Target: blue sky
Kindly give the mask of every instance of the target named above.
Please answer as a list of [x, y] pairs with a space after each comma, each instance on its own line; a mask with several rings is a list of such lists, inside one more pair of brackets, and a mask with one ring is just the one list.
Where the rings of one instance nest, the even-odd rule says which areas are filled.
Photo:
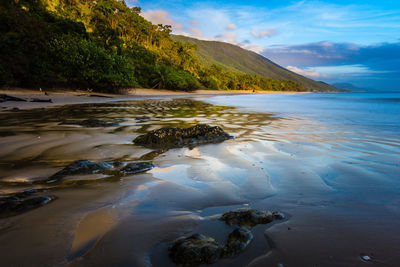
[[191, 1], [129, 0], [127, 5], [136, 5], [142, 8], [142, 15], [153, 22], [172, 25], [174, 33], [186, 35], [201, 39], [225, 41], [256, 52], [291, 70], [314, 79], [331, 83], [340, 82], [349, 82], [360, 87], [374, 88], [380, 90], [400, 90], [400, 1], [365, 1], [340, 0], [332, 1], [235, 1], [231, 0], [221, 1]]

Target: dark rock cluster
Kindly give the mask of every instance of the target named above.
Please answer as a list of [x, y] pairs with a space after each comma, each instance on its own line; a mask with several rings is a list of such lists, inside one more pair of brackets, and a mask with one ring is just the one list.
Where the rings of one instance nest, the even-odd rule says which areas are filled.
[[153, 148], [172, 148], [183, 147], [187, 146], [192, 147], [203, 144], [223, 142], [223, 141], [234, 138], [224, 131], [218, 126], [212, 126], [204, 124], [200, 124], [195, 126], [187, 128], [178, 128], [168, 127], [155, 130], [151, 131], [146, 134], [137, 137], [133, 142], [138, 145]]
[[105, 174], [115, 176], [122, 176], [140, 173], [145, 172], [155, 167], [151, 162], [133, 162], [129, 163], [119, 162], [94, 162], [87, 160], [78, 160], [65, 167], [61, 170], [49, 177], [47, 182], [50, 183], [59, 181], [67, 176], [76, 175], [99, 174]]
[[29, 189], [31, 190], [27, 190], [20, 192], [11, 194], [6, 196], [0, 197], [0, 217], [7, 217], [17, 215], [21, 213], [26, 212], [39, 207], [47, 204], [56, 199], [56, 196], [32, 196], [40, 191], [33, 189]]
[[[103, 174], [109, 177], [119, 177], [141, 173], [151, 170], [155, 166], [150, 162], [121, 162], [117, 161], [113, 162], [94, 162], [87, 160], [78, 160], [73, 162], [54, 174], [44, 181], [47, 184], [60, 182], [64, 177], [78, 175], [99, 174]], [[5, 217], [14, 216], [31, 210], [47, 204], [58, 198], [56, 196], [48, 195], [33, 196], [45, 190], [30, 189], [21, 192], [0, 196], [0, 218]], [[44, 183], [41, 181], [37, 183]]]
[[258, 211], [254, 209], [249, 209], [243, 208], [245, 209], [239, 209], [227, 212], [220, 217], [219, 220], [223, 221], [230, 226], [237, 225], [241, 227], [245, 227], [250, 228], [255, 226], [259, 224], [266, 224], [271, 222], [276, 219], [283, 219], [285, 216], [280, 213], [276, 212], [264, 211]]
[[175, 241], [169, 249], [169, 255], [173, 262], [179, 265], [186, 266], [194, 266], [202, 264], [211, 264], [216, 262], [222, 258], [230, 258], [235, 256], [244, 251], [253, 239], [253, 235], [250, 229], [259, 224], [266, 224], [276, 220], [280, 220], [284, 219], [284, 215], [278, 212], [260, 211], [253, 209], [238, 209], [236, 210], [230, 211], [222, 215], [219, 220], [223, 221], [230, 226], [235, 226], [235, 229], [230, 233], [224, 246], [217, 243], [212, 237], [208, 237], [200, 234], [195, 234], [191, 236], [179, 238]]
[[179, 265], [190, 266], [202, 264], [210, 264], [214, 263], [218, 261], [223, 250], [223, 247], [214, 240], [213, 238], [205, 236], [201, 234], [195, 234], [189, 237], [177, 239], [169, 250], [169, 254], [175, 263]]
[[225, 258], [229, 258], [234, 256], [245, 250], [246, 248], [250, 243], [253, 239], [253, 236], [250, 230], [246, 228], [237, 228], [229, 234], [228, 239], [222, 252], [221, 257]]

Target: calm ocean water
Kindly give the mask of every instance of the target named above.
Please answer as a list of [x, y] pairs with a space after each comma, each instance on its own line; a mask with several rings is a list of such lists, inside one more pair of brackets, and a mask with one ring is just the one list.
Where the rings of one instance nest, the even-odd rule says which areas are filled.
[[302, 117], [306, 116], [311, 119], [316, 120], [332, 125], [341, 125], [354, 127], [354, 129], [363, 129], [367, 128], [373, 133], [380, 134], [376, 131], [384, 131], [388, 134], [398, 135], [400, 128], [400, 93], [311, 93], [309, 94], [275, 94], [236, 96], [225, 96], [215, 97], [211, 99], [212, 103], [237, 106], [243, 107], [249, 110], [253, 110], [270, 113], [275, 113], [279, 116], [292, 117]]

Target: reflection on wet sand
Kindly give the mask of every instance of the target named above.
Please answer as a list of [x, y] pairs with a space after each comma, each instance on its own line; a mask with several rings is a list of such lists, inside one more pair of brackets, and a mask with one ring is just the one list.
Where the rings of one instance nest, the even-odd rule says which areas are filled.
[[[276, 115], [245, 111], [233, 107], [212, 105], [200, 100], [176, 99], [172, 100], [149, 100], [77, 105], [0, 114], [0, 193], [4, 195], [32, 188], [46, 189], [45, 194], [57, 195], [58, 199], [49, 204], [17, 216], [0, 219], [0, 248], [5, 254], [0, 259], [0, 265], [38, 265], [105, 266], [174, 266], [168, 255], [168, 247], [171, 241], [180, 236], [198, 232], [211, 236], [222, 244], [232, 229], [215, 219], [217, 215], [239, 207], [251, 207], [261, 210], [279, 210], [288, 215], [284, 222], [256, 226], [253, 230], [254, 239], [244, 252], [233, 258], [219, 261], [216, 266], [265, 266], [269, 263], [291, 266], [316, 264], [322, 266], [361, 265], [360, 253], [368, 253], [376, 261], [391, 265], [400, 259], [393, 256], [399, 248], [399, 238], [387, 236], [379, 227], [398, 233], [388, 222], [399, 218], [398, 182], [393, 179], [400, 170], [386, 151], [399, 155], [399, 148], [394, 140], [387, 139], [373, 142], [366, 137], [357, 144], [345, 129], [331, 129], [323, 124], [303, 118], [281, 118]], [[184, 148], [156, 151], [131, 144], [134, 137], [162, 127], [189, 127], [200, 123], [204, 123], [221, 127], [236, 138], [217, 144], [202, 145], [192, 149]], [[149, 160], [157, 167], [145, 173], [109, 179], [80, 176], [63, 180], [55, 185], [44, 183], [50, 176], [72, 162], [82, 159], [98, 162]], [[109, 122], [119, 122], [118, 126], [87, 128], [75, 123], [94, 117]], [[378, 210], [373, 217], [365, 211], [371, 208]], [[374, 220], [374, 225], [366, 224], [364, 220]], [[382, 174], [387, 180], [382, 183]], [[369, 236], [361, 235], [373, 231]], [[25, 257], [19, 257], [22, 250]]]

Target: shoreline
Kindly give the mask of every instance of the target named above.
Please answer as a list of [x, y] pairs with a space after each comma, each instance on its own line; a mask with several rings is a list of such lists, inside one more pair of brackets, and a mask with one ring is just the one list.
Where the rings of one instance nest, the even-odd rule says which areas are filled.
[[[236, 257], [219, 261], [217, 266], [298, 266], [335, 266], [340, 262], [359, 267], [369, 258], [368, 263], [395, 266], [400, 261], [396, 257], [400, 242], [396, 223], [399, 219], [398, 206], [398, 174], [396, 142], [398, 129], [391, 127], [382, 132], [379, 126], [396, 125], [395, 117], [386, 122], [386, 114], [397, 114], [395, 107], [390, 102], [376, 111], [378, 118], [370, 118], [369, 102], [332, 97], [329, 103], [314, 97], [312, 116], [307, 116], [309, 100], [299, 97], [300, 104], [293, 108], [291, 101], [269, 101], [268, 113], [257, 107], [257, 97], [222, 97], [213, 101], [204, 101], [205, 97], [181, 99], [169, 96], [156, 98], [144, 96], [138, 102], [125, 102], [101, 105], [61, 106], [55, 108], [30, 110], [13, 113], [5, 110], [1, 122], [1, 190], [3, 195], [37, 189], [30, 197], [51, 197], [54, 201], [23, 214], [1, 219], [0, 249], [7, 252], [0, 260], [1, 265], [66, 265], [73, 266], [106, 265], [160, 266], [175, 267], [168, 254], [168, 247], [178, 238], [197, 233], [212, 237], [220, 244], [224, 244], [234, 228], [215, 218], [238, 207], [281, 212], [286, 216], [286, 220], [252, 228], [252, 243]], [[171, 149], [158, 154], [152, 149], [131, 143], [139, 135], [161, 127], [185, 127], [199, 123], [219, 126], [235, 138], [217, 144]], [[44, 181], [76, 160], [89, 160], [93, 162], [118, 162], [151, 161], [155, 167], [146, 173], [111, 179], [98, 173], [86, 175], [72, 175], [58, 184], [49, 185]], [[84, 127], [74, 123], [90, 117], [112, 122], [126, 118], [116, 127]], [[326, 106], [333, 106], [337, 103], [344, 108], [328, 115], [336, 120], [317, 120], [324, 117]], [[302, 112], [293, 111], [294, 117], [274, 116], [285, 112], [285, 105]], [[80, 96], [83, 100], [114, 101], [108, 98]], [[41, 98], [53, 98], [53, 92], [48, 97], [42, 92]], [[370, 128], [371, 119], [379, 123]], [[288, 95], [277, 95], [277, 100]], [[8, 90], [9, 95], [18, 96]], [[62, 124], [63, 120], [73, 124]]]
[[[75, 104], [98, 103], [102, 103], [114, 101], [134, 100], [143, 99], [165, 97], [180, 97], [205, 96], [238, 95], [261, 94], [280, 94], [309, 93], [309, 92], [275, 91], [258, 91], [254, 92], [250, 90], [224, 91], [216, 90], [198, 90], [191, 92], [175, 91], [160, 89], [128, 89], [125, 94], [115, 94], [91, 92], [79, 90], [75, 91], [71, 90], [67, 90], [63, 91], [59, 90], [50, 90], [42, 91], [30, 89], [16, 88], [0, 88], [0, 94], [4, 94], [24, 99], [26, 100], [26, 102], [10, 101], [0, 102], [1, 111], [9, 111], [16, 108], [19, 109], [25, 109], [44, 108], [52, 106]], [[51, 102], [30, 102], [34, 99], [45, 100], [51, 99]]]

